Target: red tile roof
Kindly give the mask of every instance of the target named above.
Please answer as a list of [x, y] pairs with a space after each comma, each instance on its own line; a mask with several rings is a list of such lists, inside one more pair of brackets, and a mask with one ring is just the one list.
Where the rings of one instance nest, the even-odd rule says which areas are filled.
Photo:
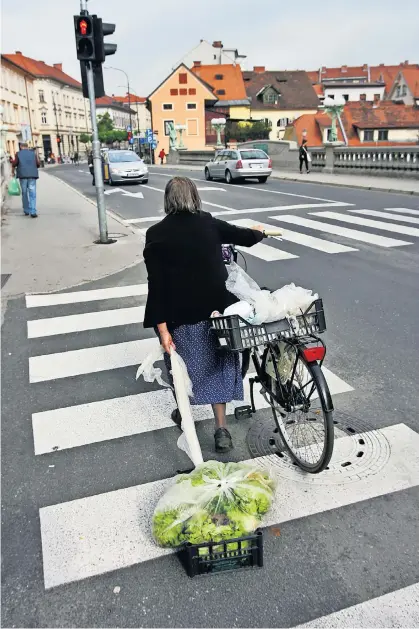
[[407, 85], [408, 85], [410, 91], [415, 99], [419, 98], [419, 65], [415, 68], [404, 68], [401, 72]]
[[[330, 68], [324, 67], [318, 70], [306, 72], [313, 84], [317, 84], [321, 83], [323, 79], [333, 79], [356, 78], [356, 77], [368, 79], [368, 64], [361, 66], [342, 66], [338, 68]], [[377, 66], [369, 66], [370, 82], [384, 82], [386, 91], [388, 93], [399, 72], [405, 70], [418, 69], [418, 65], [405, 62], [397, 65], [389, 65], [381, 64]]]
[[123, 102], [116, 100], [114, 96], [111, 97], [106, 95], [97, 99], [96, 100], [96, 107], [108, 107], [127, 112], [135, 113], [135, 111], [131, 106], [131, 109], [125, 106]]
[[[376, 142], [360, 142], [356, 128], [364, 129], [419, 128], [419, 110], [412, 106], [399, 105], [389, 101], [382, 101], [378, 107], [374, 107], [372, 103], [362, 102], [352, 102], [347, 104], [344, 109], [341, 118], [347, 137], [349, 146], [376, 146]], [[326, 112], [320, 112], [316, 114], [305, 114], [296, 119], [286, 130], [284, 139], [293, 139], [299, 142], [303, 136], [303, 130], [307, 132], [308, 146], [323, 146], [322, 129], [331, 126], [331, 118]], [[345, 141], [338, 123], [337, 128], [339, 141]], [[394, 142], [380, 142], [378, 146], [385, 146], [394, 145]], [[403, 142], [403, 144], [417, 144], [415, 143]]]
[[[246, 91], [240, 66], [231, 64], [201, 65], [192, 67], [191, 71], [197, 76], [211, 87], [219, 101], [246, 100], [247, 98]], [[218, 93], [221, 90], [225, 92], [222, 94]], [[221, 76], [221, 79], [217, 79], [216, 76]]]
[[127, 95], [123, 96], [118, 96], [112, 95], [113, 101], [125, 104], [129, 104], [130, 101], [131, 103], [132, 104], [137, 102], [140, 103], [145, 103], [147, 99], [144, 97], [139, 96], [132, 94], [131, 93], [128, 97], [128, 92]]
[[20, 51], [13, 54], [6, 54], [2, 55], [5, 59], [30, 73], [38, 78], [49, 78], [72, 87], [81, 88], [82, 87], [80, 82], [63, 72], [60, 68], [61, 64], [56, 64], [56, 67], [48, 65], [43, 61], [38, 61], [25, 56]]

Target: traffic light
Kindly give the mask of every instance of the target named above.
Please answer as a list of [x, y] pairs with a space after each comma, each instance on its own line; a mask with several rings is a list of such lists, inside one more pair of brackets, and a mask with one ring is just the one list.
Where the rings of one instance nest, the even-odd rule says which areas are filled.
[[[102, 64], [100, 63], [93, 62], [92, 65], [94, 85], [95, 97], [99, 98], [105, 95], [104, 83], [103, 78]], [[88, 91], [87, 80], [87, 76], [86, 65], [82, 60], [80, 63], [83, 94], [85, 98], [89, 97]]]
[[117, 44], [107, 43], [104, 42], [104, 37], [113, 34], [115, 30], [115, 24], [109, 23], [104, 23], [101, 18], [100, 18], [95, 15], [93, 16], [94, 22], [95, 48], [95, 61], [101, 63], [105, 62], [106, 56], [115, 54], [117, 48]]
[[77, 58], [81, 61], [95, 61], [95, 31], [94, 16], [86, 15], [74, 16], [75, 35], [76, 39]]

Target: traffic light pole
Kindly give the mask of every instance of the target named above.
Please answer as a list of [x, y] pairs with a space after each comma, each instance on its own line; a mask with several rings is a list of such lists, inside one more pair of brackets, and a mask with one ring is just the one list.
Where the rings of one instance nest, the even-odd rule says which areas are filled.
[[100, 143], [98, 133], [96, 114], [96, 109], [92, 63], [86, 62], [86, 70], [88, 90], [90, 106], [92, 129], [92, 149], [94, 174], [96, 189], [100, 238], [98, 244], [110, 244], [116, 241], [108, 239], [107, 221], [104, 194], [104, 187], [102, 165], [102, 161], [100, 151]]

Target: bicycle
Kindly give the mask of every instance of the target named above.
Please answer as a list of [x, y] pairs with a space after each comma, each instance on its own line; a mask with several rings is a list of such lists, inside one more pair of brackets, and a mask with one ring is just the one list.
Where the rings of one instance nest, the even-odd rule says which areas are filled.
[[[212, 326], [221, 346], [243, 354], [242, 374], [245, 378], [252, 357], [256, 375], [249, 379], [251, 405], [236, 409], [236, 418], [255, 415], [254, 386], [260, 385], [262, 395], [271, 408], [278, 433], [293, 462], [307, 473], [319, 473], [327, 467], [332, 456], [334, 441], [333, 402], [322, 368], [326, 353], [325, 344], [318, 335], [327, 330], [322, 299], [316, 299], [305, 311], [295, 317], [258, 325], [252, 325], [238, 315], [220, 316], [212, 319]], [[237, 261], [237, 249], [232, 245], [223, 245], [223, 257], [226, 264]], [[280, 232], [266, 232], [266, 236], [279, 236]], [[231, 257], [228, 263], [227, 248], [230, 248]]]

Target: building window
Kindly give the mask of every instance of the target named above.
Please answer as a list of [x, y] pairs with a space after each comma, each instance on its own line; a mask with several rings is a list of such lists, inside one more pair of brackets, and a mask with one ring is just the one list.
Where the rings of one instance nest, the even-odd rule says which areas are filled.
[[180, 91], [180, 95], [182, 96], [186, 96], [188, 91], [187, 90], [186, 88], [181, 88]]
[[343, 94], [343, 97], [346, 102], [348, 102], [349, 98], [349, 94]]
[[196, 119], [187, 119], [187, 135], [190, 136], [197, 136], [198, 134], [198, 120]]
[[195, 103], [187, 103], [187, 109], [190, 110], [196, 110], [197, 108], [197, 104]]
[[44, 92], [43, 90], [39, 90], [38, 92], [39, 98], [39, 102], [44, 103], [45, 103], [45, 99]]
[[173, 110], [173, 104], [171, 103], [164, 103], [163, 106], [163, 110]]
[[46, 112], [41, 112], [41, 121], [43, 124], [47, 124], [47, 117]]
[[189, 88], [188, 92], [190, 96], [191, 95], [196, 95], [196, 89], [194, 88]]
[[380, 101], [380, 94], [374, 94], [374, 101], [376, 102]]
[[220, 90], [216, 90], [216, 94], [221, 95], [225, 95], [225, 90], [223, 89], [218, 89]]
[[179, 76], [179, 84], [187, 84], [187, 78], [188, 78], [186, 73], [180, 73]]
[[367, 94], [364, 93], [360, 94], [360, 101], [366, 101], [366, 95]]
[[178, 94], [178, 89], [170, 89], [170, 95], [175, 96], [179, 95]]
[[387, 141], [388, 139], [388, 130], [384, 129], [380, 129], [378, 132], [378, 140], [381, 141]]
[[164, 132], [165, 136], [169, 136], [170, 134], [170, 130], [169, 125], [170, 123], [174, 123], [174, 120], [165, 120], [164, 123]]
[[332, 141], [332, 130], [333, 129], [329, 128], [327, 130], [327, 141], [330, 142]]
[[371, 129], [366, 129], [368, 130], [364, 130], [364, 141], [373, 141], [374, 139], [374, 131]]
[[407, 86], [405, 85], [403, 85], [402, 90], [401, 96], [402, 94], [402, 96], [406, 96], [407, 94]]
[[223, 80], [223, 75], [221, 74], [216, 74], [215, 76], [215, 80]]

